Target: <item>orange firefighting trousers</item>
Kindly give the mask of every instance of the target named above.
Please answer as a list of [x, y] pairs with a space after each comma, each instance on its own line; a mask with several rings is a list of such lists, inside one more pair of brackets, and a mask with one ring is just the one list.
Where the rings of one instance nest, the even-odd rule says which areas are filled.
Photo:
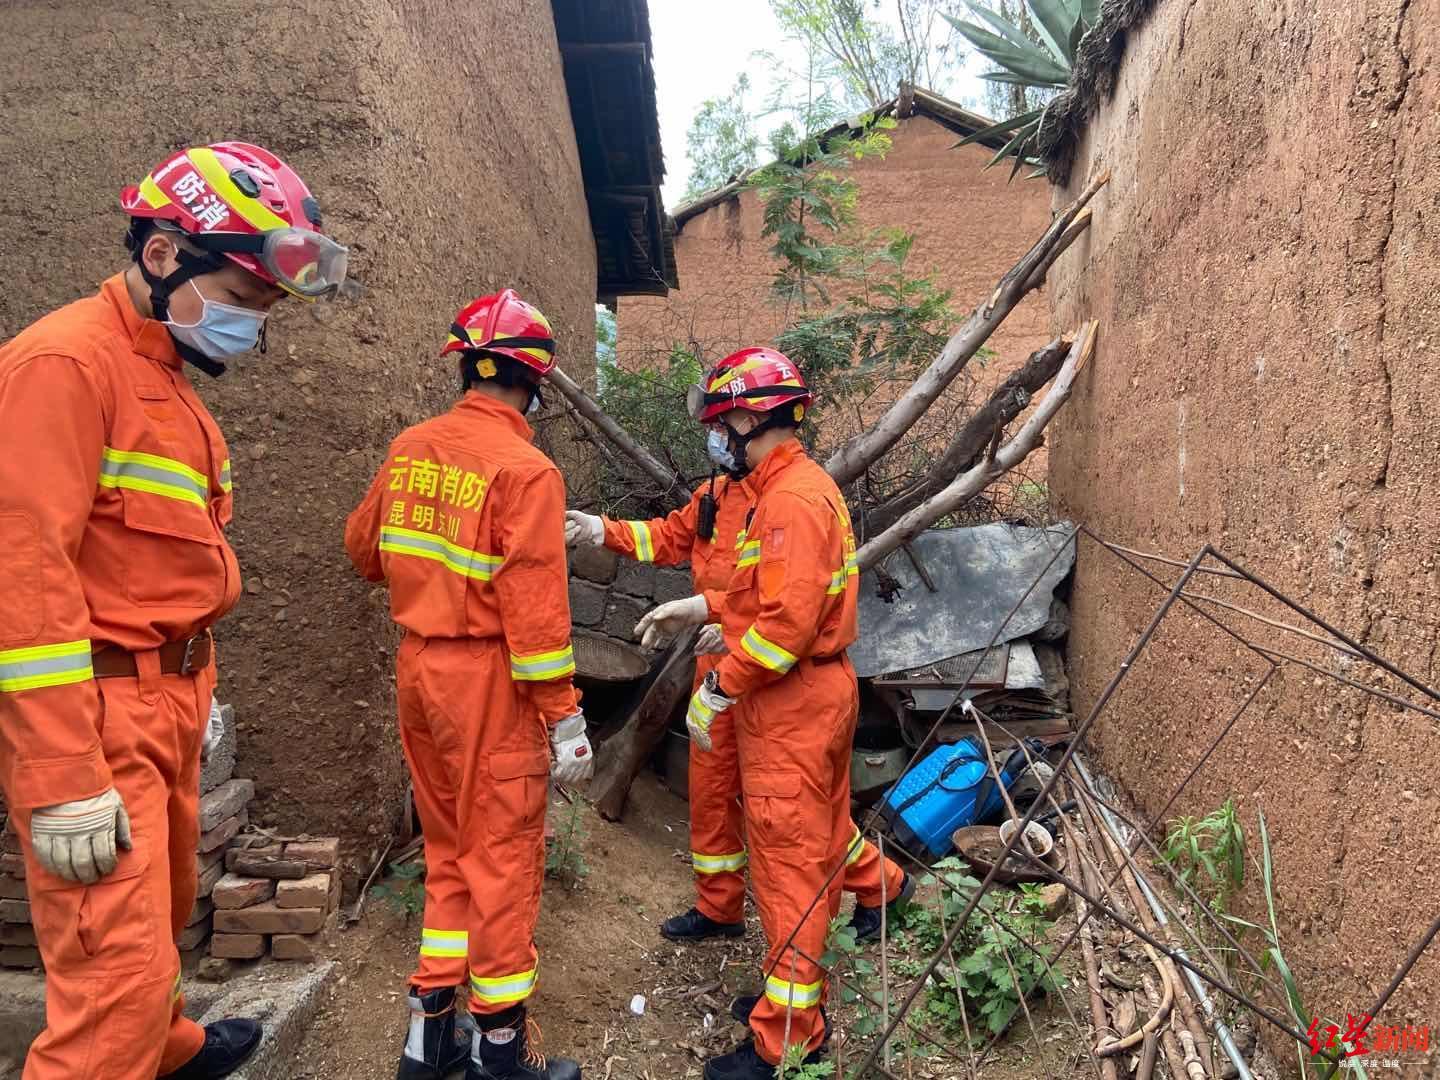
[[[712, 751], [703, 752], [692, 744], [689, 755], [688, 788], [692, 861], [696, 877], [697, 909], [716, 922], [736, 923], [744, 919], [745, 869], [748, 859], [744, 836], [739, 755], [732, 711], [717, 714], [711, 726]], [[858, 904], [876, 908], [898, 896], [905, 874], [895, 861], [882, 857], [875, 845], [863, 837], [858, 846], [850, 843], [859, 831], [852, 826], [847, 842], [848, 864], [844, 872], [843, 891], [854, 893]], [[721, 657], [712, 655], [697, 658], [696, 689]]]
[[422, 992], [469, 983], [471, 1012], [498, 1013], [531, 996], [537, 980], [537, 954], [532, 937], [539, 912], [544, 861], [543, 834], [549, 771], [548, 733], [539, 713], [512, 680], [510, 658], [504, 638], [426, 638], [410, 633], [404, 640], [397, 655], [397, 688], [400, 735], [414, 783], [416, 803], [426, 839], [426, 897], [419, 966], [409, 983]]
[[825, 1037], [819, 1008], [825, 998], [825, 974], [818, 963], [825, 951], [829, 923], [839, 910], [845, 875], [835, 870], [846, 859], [856, 831], [850, 816], [849, 765], [859, 696], [848, 657], [825, 662], [802, 659], [784, 679], [752, 691], [734, 709], [746, 831], [750, 839], [750, 869], [756, 901], [769, 947], [765, 961], [766, 987], [749, 1019], [761, 1057], [777, 1065], [788, 1039], [816, 1050]]
[[204, 1030], [182, 1015], [179, 956], [175, 943], [192, 910], [197, 888], [199, 751], [215, 682], [214, 669], [189, 676], [161, 675], [156, 652], [136, 653], [140, 677], [98, 679], [101, 701], [100, 733], [103, 755], [131, 820], [133, 849], [120, 852], [118, 869], [92, 886], [81, 885], [51, 875], [38, 864], [30, 844], [30, 810], [12, 810], [24, 850], [32, 919], [46, 969], [46, 1027], [30, 1048], [22, 1080], [148, 1080], [180, 1068], [203, 1047]]

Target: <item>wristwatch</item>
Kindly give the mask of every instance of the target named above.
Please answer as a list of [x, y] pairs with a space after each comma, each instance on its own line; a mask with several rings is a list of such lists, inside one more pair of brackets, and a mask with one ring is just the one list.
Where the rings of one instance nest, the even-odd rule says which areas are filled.
[[718, 681], [718, 674], [716, 670], [712, 669], [705, 676], [702, 684], [707, 691], [713, 694], [729, 699], [730, 697], [724, 690], [720, 688]]

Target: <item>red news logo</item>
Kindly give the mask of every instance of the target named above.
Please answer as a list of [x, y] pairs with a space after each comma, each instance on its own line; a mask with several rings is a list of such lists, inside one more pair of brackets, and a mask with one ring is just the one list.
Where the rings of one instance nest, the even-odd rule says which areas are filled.
[[1307, 1032], [1312, 1053], [1318, 1055], [1325, 1051], [1343, 1049], [1345, 1058], [1372, 1053], [1429, 1052], [1429, 1026], [1415, 1027], [1371, 1026], [1374, 1018], [1367, 1014], [1357, 1017], [1347, 1013], [1347, 1022], [1343, 1032], [1338, 1024], [1322, 1025], [1319, 1018], [1312, 1019]]

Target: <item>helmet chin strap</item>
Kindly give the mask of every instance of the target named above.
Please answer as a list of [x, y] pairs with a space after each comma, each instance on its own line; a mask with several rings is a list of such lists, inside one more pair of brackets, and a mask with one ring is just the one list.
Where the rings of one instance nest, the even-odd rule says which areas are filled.
[[[143, 258], [137, 261], [142, 276], [148, 286], [153, 318], [163, 324], [169, 321], [169, 301], [175, 290], [200, 275], [222, 269], [223, 265], [215, 256], [197, 256], [177, 245], [176, 252], [178, 268], [164, 277], [155, 274], [145, 265]], [[226, 365], [208, 356], [191, 346], [176, 339], [172, 333], [172, 342], [180, 358], [212, 377], [218, 377], [226, 371]]]
[[734, 468], [726, 471], [736, 480], [743, 479], [751, 470], [752, 466], [748, 459], [748, 445], [759, 435], [778, 426], [782, 418], [779, 409], [772, 409], [764, 419], [747, 433], [742, 434], [728, 423], [721, 421], [734, 445], [731, 452], [735, 462]]

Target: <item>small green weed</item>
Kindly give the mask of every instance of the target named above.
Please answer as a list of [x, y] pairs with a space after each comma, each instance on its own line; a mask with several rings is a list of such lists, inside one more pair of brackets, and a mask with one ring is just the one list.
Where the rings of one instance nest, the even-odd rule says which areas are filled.
[[546, 876], [551, 877], [572, 889], [578, 887], [589, 874], [590, 869], [584, 855], [584, 847], [589, 835], [584, 822], [585, 803], [577, 797], [573, 796], [557, 827], [555, 836], [547, 851], [545, 867]]
[[807, 1055], [805, 1044], [793, 1044], [786, 1049], [777, 1073], [777, 1080], [824, 1080], [834, 1075], [835, 1067], [833, 1060], [807, 1064], [804, 1059]]
[[1202, 819], [1189, 816], [1174, 819], [1170, 824], [1162, 854], [1166, 861], [1176, 868], [1182, 880], [1203, 895], [1207, 893], [1212, 909], [1222, 913], [1236, 891], [1243, 886], [1245, 878], [1245, 837], [1232, 796], [1219, 808]]
[[383, 901], [408, 920], [423, 912], [425, 901], [424, 876], [426, 868], [423, 855], [403, 864], [391, 864], [389, 879], [372, 887], [370, 895], [378, 901]]

